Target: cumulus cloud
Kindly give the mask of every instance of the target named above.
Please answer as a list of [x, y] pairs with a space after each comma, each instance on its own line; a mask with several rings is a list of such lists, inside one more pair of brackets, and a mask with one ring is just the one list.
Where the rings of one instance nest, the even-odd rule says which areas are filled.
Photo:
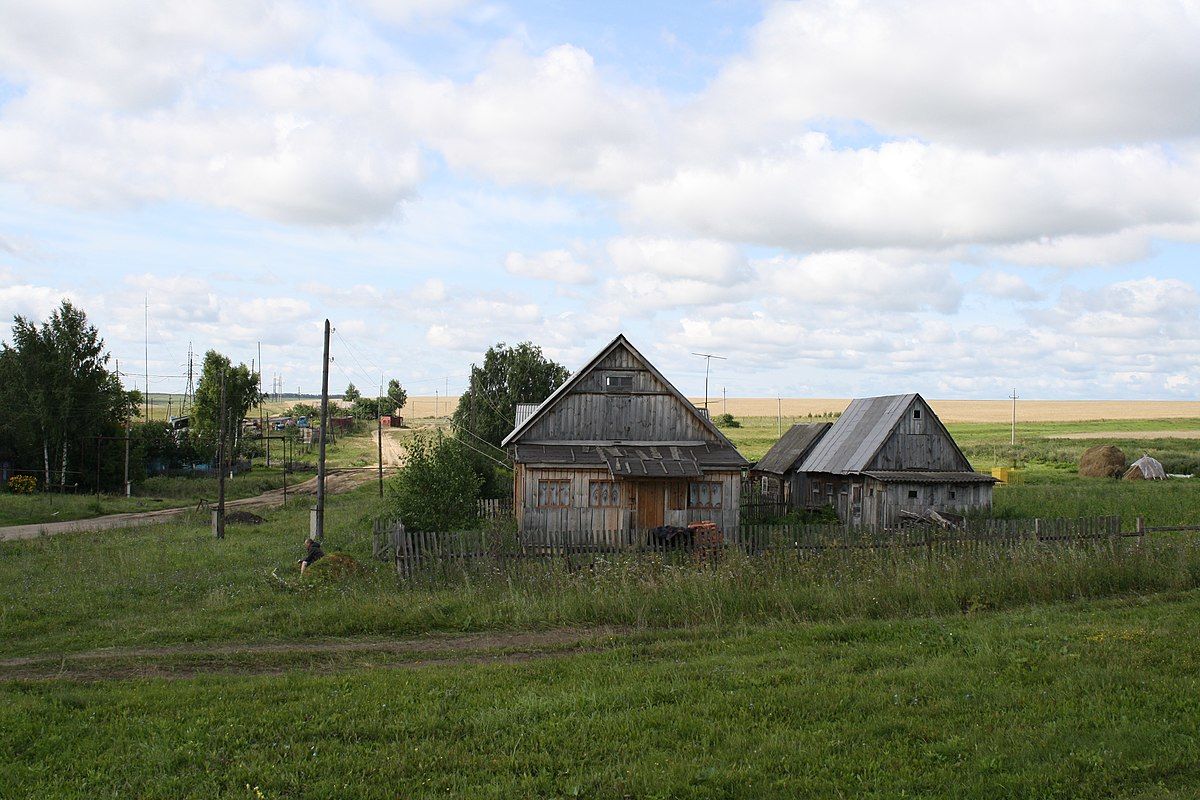
[[1027, 302], [1031, 302], [1041, 299], [1041, 294], [1035, 289], [1022, 277], [1006, 272], [994, 270], [990, 270], [980, 274], [973, 283], [973, 288], [992, 297]]
[[581, 262], [569, 251], [560, 249], [542, 252], [531, 256], [527, 256], [517, 252], [510, 252], [505, 259], [505, 269], [511, 274], [518, 276], [565, 283], [583, 284], [593, 281], [593, 272], [591, 266]]
[[621, 237], [608, 242], [608, 255], [618, 271], [626, 275], [649, 276], [711, 284], [728, 287], [744, 280], [749, 276], [749, 270], [744, 257], [737, 248], [727, 243], [713, 240], [682, 240], [647, 237]]
[[962, 300], [963, 288], [947, 265], [893, 262], [877, 253], [858, 251], [819, 252], [803, 258], [774, 258], [758, 264], [766, 294], [789, 298], [799, 302], [864, 310], [932, 310], [942, 313], [951, 313], [957, 310]]
[[755, 30], [747, 53], [727, 64], [708, 92], [702, 113], [728, 119], [726, 134], [759, 141], [829, 118], [863, 122], [884, 134], [998, 147], [1103, 145], [1200, 136], [1200, 109], [1193, 98], [1200, 75], [1200, 17], [1191, 4], [1165, 0], [1097, 5], [1086, 0], [1021, 1], [997, 4], [983, 0], [934, 0], [917, 4], [897, 2], [862, 3], [851, 0], [819, 0], [815, 2], [773, 3]]

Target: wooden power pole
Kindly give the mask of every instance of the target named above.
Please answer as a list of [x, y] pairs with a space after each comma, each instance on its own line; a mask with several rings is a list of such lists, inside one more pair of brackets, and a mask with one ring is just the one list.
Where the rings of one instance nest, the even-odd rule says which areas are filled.
[[213, 525], [214, 534], [217, 539], [223, 539], [225, 531], [225, 464], [226, 458], [225, 454], [227, 419], [226, 402], [226, 373], [223, 369], [221, 378], [219, 409], [220, 418], [219, 423], [218, 454], [217, 462], [218, 476], [218, 506], [214, 516]]
[[311, 526], [311, 536], [319, 541], [323, 538], [324, 528], [325, 485], [326, 473], [326, 442], [328, 434], [328, 394], [330, 338], [331, 328], [330, 321], [326, 318], [324, 330], [324, 341], [322, 375], [321, 414], [316, 507]]
[[382, 424], [382, 413], [383, 407], [384, 385], [381, 378], [379, 398], [377, 405], [377, 412], [378, 462], [379, 466], [378, 471], [378, 491], [381, 499], [384, 495], [383, 470]]

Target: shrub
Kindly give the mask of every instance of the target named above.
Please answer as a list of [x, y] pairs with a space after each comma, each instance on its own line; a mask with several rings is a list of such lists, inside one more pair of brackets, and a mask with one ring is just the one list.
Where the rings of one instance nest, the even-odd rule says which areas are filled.
[[392, 509], [409, 530], [433, 531], [475, 526], [478, 517], [477, 502], [483, 481], [473, 468], [468, 453], [461, 443], [437, 430], [433, 433], [414, 436], [409, 442], [407, 460], [389, 486]]
[[737, 428], [741, 428], [741, 423], [732, 415], [728, 413], [723, 413], [715, 417], [713, 421], [718, 427]]
[[37, 482], [35, 477], [27, 475], [14, 475], [8, 481], [8, 490], [14, 494], [33, 494], [36, 490]]

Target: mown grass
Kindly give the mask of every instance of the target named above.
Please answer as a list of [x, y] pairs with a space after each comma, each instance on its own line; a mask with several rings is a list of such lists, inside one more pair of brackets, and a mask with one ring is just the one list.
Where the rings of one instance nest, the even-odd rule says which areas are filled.
[[376, 506], [369, 486], [329, 500], [327, 549], [347, 551], [368, 566], [362, 575], [340, 582], [298, 577], [294, 569], [307, 528], [307, 504], [270, 512], [264, 526], [231, 526], [225, 541], [212, 540], [206, 520], [95, 534], [75, 534], [4, 544], [0, 552], [0, 653], [15, 655], [110, 646], [198, 641], [283, 640], [315, 636], [406, 635], [425, 632], [609, 624], [656, 627], [949, 614], [1038, 603], [1188, 589], [1200, 585], [1200, 547], [1188, 537], [1156, 539], [1137, 549], [1127, 542], [1119, 546], [989, 549], [927, 558], [919, 549], [843, 554], [800, 560], [787, 551], [774, 558], [731, 558], [716, 568], [703, 569], [648, 559], [614, 561], [572, 573], [559, 561], [494, 572], [487, 563], [469, 573], [407, 587], [386, 564], [370, 561], [370, 517]]
[[1194, 643], [1200, 596], [1194, 593], [1142, 602], [1101, 602], [954, 618], [826, 623], [670, 632], [593, 652], [501, 665], [446, 664], [418, 669], [355, 669], [319, 676], [298, 669], [284, 675], [79, 683], [53, 681], [0, 684], [0, 747], [6, 754], [0, 793], [4, 797], [136, 798], [435, 797], [757, 798], [830, 797], [1032, 798], [1195, 797], [1200, 783], [1200, 743], [1194, 729], [1200, 710], [1200, 651]]

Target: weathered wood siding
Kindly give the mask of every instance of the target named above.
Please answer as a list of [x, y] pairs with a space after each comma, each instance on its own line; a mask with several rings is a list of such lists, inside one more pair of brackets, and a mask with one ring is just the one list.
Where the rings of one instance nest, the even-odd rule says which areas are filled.
[[[717, 439], [678, 398], [624, 347], [618, 347], [583, 377], [577, 385], [521, 436], [525, 442], [614, 441], [699, 442]], [[632, 389], [626, 393], [606, 391], [605, 382], [607, 375], [624, 375], [633, 377]]]
[[[972, 471], [972, 467], [962, 455], [948, 432], [925, 403], [918, 397], [909, 407], [897, 425], [869, 465], [868, 470]], [[920, 418], [914, 417], [914, 411], [920, 411]]]
[[[606, 469], [549, 469], [517, 465], [515, 472], [515, 492], [514, 511], [523, 532], [551, 531], [623, 530], [645, 527], [637, 518], [638, 493], [644, 484], [649, 492], [654, 487], [661, 487], [662, 519], [664, 525], [682, 526], [699, 521], [714, 521], [723, 529], [737, 528], [741, 483], [739, 471], [714, 472], [706, 473], [703, 480], [720, 482], [722, 486], [722, 509], [687, 509], [688, 480], [654, 480], [652, 488], [649, 481], [621, 480], [621, 507], [590, 507], [590, 485], [592, 481], [613, 481]], [[538, 483], [543, 480], [565, 480], [570, 482], [570, 502], [567, 508], [546, 508], [538, 506]]]

